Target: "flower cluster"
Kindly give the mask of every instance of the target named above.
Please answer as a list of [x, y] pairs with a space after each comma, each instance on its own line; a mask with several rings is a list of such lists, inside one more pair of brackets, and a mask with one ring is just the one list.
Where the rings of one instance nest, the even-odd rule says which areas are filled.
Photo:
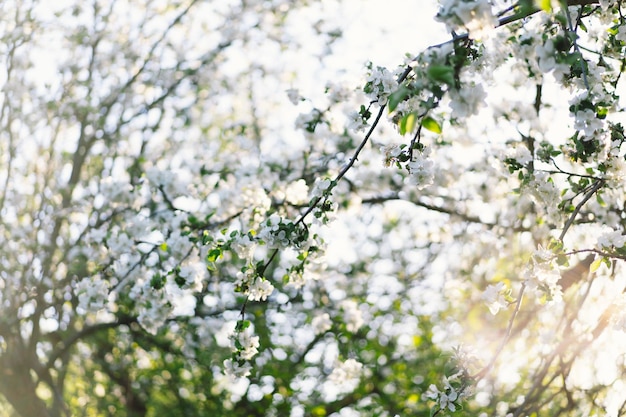
[[408, 159], [408, 155], [403, 151], [403, 146], [395, 144], [391, 144], [380, 148], [380, 150], [383, 154], [383, 164], [385, 167], [389, 167], [393, 165], [400, 167], [400, 162], [406, 162]]
[[471, 387], [467, 385], [463, 382], [462, 374], [460, 372], [448, 377], [443, 377], [443, 389], [440, 390], [435, 384], [431, 384], [425, 394], [425, 399], [436, 401], [435, 409], [453, 412], [461, 407], [461, 402], [471, 394]]
[[557, 263], [556, 256], [549, 250], [539, 247], [529, 262], [523, 274], [526, 279], [525, 283], [528, 288], [535, 291], [540, 295], [542, 300], [549, 301], [560, 301], [562, 297], [562, 291], [559, 282], [561, 275]]
[[297, 225], [290, 220], [283, 218], [276, 214], [272, 214], [268, 219], [261, 224], [257, 236], [258, 239], [266, 244], [270, 248], [284, 249], [290, 246], [298, 247], [308, 239], [308, 230], [301, 224]]
[[242, 271], [238, 272], [235, 284], [236, 291], [241, 292], [248, 297], [249, 300], [254, 301], [264, 301], [271, 295], [274, 290], [274, 286], [266, 279], [259, 275], [255, 267], [249, 266], [245, 266]]
[[552, 71], [554, 78], [561, 81], [565, 76], [569, 75], [570, 69], [570, 65], [564, 61], [569, 58], [568, 57], [563, 49], [569, 49], [569, 45], [558, 50], [555, 46], [555, 42], [561, 40], [560, 45], [566, 40], [564, 36], [556, 40], [551, 39], [547, 39], [543, 45], [537, 45], [535, 48], [535, 52], [538, 62], [539, 69], [544, 73], [548, 73]]
[[330, 380], [337, 384], [344, 384], [360, 378], [362, 373], [363, 364], [354, 359], [347, 359], [347, 360], [338, 364], [333, 370], [329, 376]]
[[381, 148], [383, 154], [383, 165], [387, 167], [394, 165], [399, 168], [405, 167], [409, 174], [407, 181], [409, 184], [417, 186], [418, 189], [423, 189], [433, 184], [434, 180], [434, 163], [429, 157], [430, 153], [430, 149], [419, 145], [419, 150], [414, 150], [411, 156], [408, 151], [406, 145], [391, 144]]
[[109, 294], [109, 285], [107, 281], [101, 279], [99, 275], [94, 275], [94, 276], [83, 279], [76, 284], [75, 288], [75, 292], [78, 297], [79, 304], [78, 307], [85, 312], [96, 312], [104, 307], [107, 302]]
[[386, 103], [391, 93], [395, 91], [398, 85], [395, 75], [385, 68], [380, 66], [374, 67], [370, 61], [367, 66], [369, 73], [364, 89], [367, 97], [381, 105]]
[[409, 178], [409, 183], [417, 186], [418, 189], [423, 189], [433, 184], [434, 180], [434, 164], [432, 160], [428, 158], [430, 152], [430, 148], [426, 148], [421, 152], [414, 152], [411, 160], [406, 165], [410, 175]]
[[236, 325], [235, 330], [229, 337], [231, 350], [233, 354], [231, 358], [225, 360], [223, 364], [225, 374], [234, 378], [241, 378], [249, 376], [251, 372], [252, 366], [249, 361], [257, 354], [260, 344], [258, 336], [254, 336], [251, 327], [251, 323], [246, 320], [239, 320]]
[[482, 39], [497, 26], [498, 20], [493, 14], [491, 2], [487, 0], [445, 0], [441, 2], [440, 10], [436, 17], [436, 19], [444, 23], [450, 32], [456, 32], [461, 28], [465, 28], [473, 39]]
[[544, 172], [535, 172], [533, 178], [525, 188], [525, 189], [530, 195], [537, 206], [543, 210], [547, 220], [554, 224], [559, 224], [562, 217], [562, 213], [559, 209], [559, 203], [561, 202], [560, 191], [550, 176]]
[[352, 300], [345, 300], [340, 303], [340, 309], [343, 313], [343, 320], [346, 326], [346, 330], [349, 332], [354, 333], [358, 331], [364, 323], [362, 313], [359, 309], [357, 301]]
[[603, 234], [598, 238], [598, 246], [600, 250], [607, 250], [611, 251], [623, 248], [626, 243], [626, 235], [623, 234], [622, 231], [611, 231]]
[[460, 88], [450, 90], [450, 107], [452, 110], [452, 117], [457, 118], [466, 118], [473, 115], [476, 115], [480, 109], [484, 106], [484, 102], [486, 97], [486, 93], [482, 85], [474, 83], [467, 83]]
[[493, 284], [489, 285], [483, 293], [481, 297], [490, 310], [491, 314], [496, 315], [500, 309], [505, 309], [509, 306], [511, 299], [511, 290], [506, 288], [504, 282], [500, 282], [494, 285]]
[[314, 331], [316, 335], [322, 334], [331, 329], [332, 325], [332, 321], [328, 313], [324, 313], [314, 317], [311, 324], [312, 324]]

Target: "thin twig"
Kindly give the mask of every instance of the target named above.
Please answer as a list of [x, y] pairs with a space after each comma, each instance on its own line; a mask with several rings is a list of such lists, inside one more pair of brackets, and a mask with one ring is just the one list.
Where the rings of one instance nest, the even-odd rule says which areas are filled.
[[576, 207], [570, 216], [565, 224], [563, 229], [558, 239], [558, 240], [562, 242], [569, 228], [573, 223], [576, 217], [586, 202], [601, 188], [605, 181], [601, 179], [596, 181], [590, 190], [585, 195], [581, 201]]
[[511, 336], [514, 323], [517, 316], [521, 308], [522, 301], [526, 286], [526, 282], [523, 282], [520, 289], [516, 303], [515, 309], [512, 315], [509, 320], [507, 328], [506, 333], [494, 355], [488, 365], [483, 368], [483, 369], [473, 376], [471, 378], [477, 382], [486, 376], [490, 372], [501, 353], [508, 342]]

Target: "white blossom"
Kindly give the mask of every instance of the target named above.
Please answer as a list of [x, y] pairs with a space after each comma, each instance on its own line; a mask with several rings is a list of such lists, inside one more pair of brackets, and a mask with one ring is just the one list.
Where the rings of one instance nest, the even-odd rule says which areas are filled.
[[291, 88], [286, 90], [286, 92], [290, 102], [295, 105], [297, 105], [302, 99], [302, 97], [301, 97], [298, 89]]
[[273, 293], [274, 287], [269, 281], [261, 277], [257, 277], [252, 283], [249, 288], [248, 293], [248, 298], [253, 301], [264, 301]]
[[253, 335], [251, 330], [248, 328], [242, 331], [234, 332], [231, 336], [231, 349], [233, 352], [237, 352], [239, 358], [246, 360], [250, 360], [258, 353], [259, 341], [259, 337]]
[[285, 201], [294, 204], [301, 204], [307, 201], [309, 189], [306, 183], [303, 179], [298, 180], [288, 184], [284, 192], [285, 197]]
[[442, 0], [441, 3], [440, 11], [437, 15], [437, 20], [444, 22], [450, 31], [458, 31], [460, 27], [465, 27], [469, 33], [471, 38], [481, 40], [494, 29], [498, 23], [497, 17], [493, 13], [491, 5], [488, 0]]
[[231, 247], [235, 252], [239, 258], [244, 259], [249, 261], [252, 260], [257, 244], [255, 240], [250, 238], [251, 237], [247, 234], [240, 235], [235, 239], [231, 245]]
[[141, 298], [142, 298], [138, 308], [138, 323], [149, 333], [155, 335], [166, 321], [172, 311], [172, 307], [165, 298], [163, 294], [149, 288], [145, 288], [142, 293]]
[[346, 361], [338, 364], [333, 370], [329, 376], [329, 380], [330, 380], [339, 385], [344, 384], [353, 380], [357, 380], [361, 377], [363, 366], [363, 364], [359, 362], [354, 359], [347, 359]]
[[343, 300], [340, 305], [340, 309], [342, 310], [343, 314], [343, 320], [346, 325], [346, 329], [350, 332], [354, 333], [360, 329], [364, 322], [361, 311], [359, 310], [357, 302], [353, 300]]
[[604, 126], [603, 121], [598, 118], [593, 110], [589, 109], [582, 109], [584, 110], [579, 110], [574, 113], [574, 127], [576, 130], [580, 130], [584, 132], [583, 140], [590, 140], [594, 138], [596, 132], [602, 130]]
[[452, 117], [459, 118], [465, 118], [477, 114], [479, 110], [483, 107], [485, 103], [486, 93], [482, 85], [474, 83], [470, 83], [461, 87], [460, 89], [452, 89], [449, 94], [450, 98], [450, 107], [452, 110]]
[[322, 196], [329, 188], [332, 184], [332, 183], [331, 179], [327, 178], [323, 178], [323, 179], [318, 178], [315, 182], [312, 190], [311, 191], [311, 198], [317, 198]]
[[109, 292], [109, 283], [101, 278], [99, 274], [93, 276], [84, 278], [75, 285], [75, 293], [77, 294], [80, 308], [88, 312], [96, 312], [104, 308], [108, 300]]
[[619, 231], [613, 231], [607, 232], [601, 235], [598, 239], [598, 247], [602, 250], [606, 250], [619, 249], [623, 247], [626, 242], [626, 236], [621, 233], [623, 232]]
[[352, 111], [347, 114], [347, 128], [352, 131], [357, 132], [361, 132], [366, 130], [369, 126], [367, 122], [366, 123], [361, 114], [357, 111]]
[[371, 69], [371, 72], [367, 80], [366, 87], [367, 85], [370, 91], [366, 91], [367, 97], [378, 102], [380, 104], [385, 104], [390, 94], [396, 90], [398, 86], [395, 76], [388, 69], [379, 66]]
[[400, 160], [398, 159], [402, 153], [402, 148], [397, 144], [390, 144], [380, 148], [380, 151], [384, 154], [383, 161], [383, 166], [388, 167]]
[[615, 155], [616, 156], [611, 155], [605, 163], [606, 168], [605, 177], [610, 188], [617, 188], [621, 186], [626, 180], [626, 161], [623, 156]]
[[314, 132], [318, 124], [321, 123], [322, 113], [318, 109], [314, 109], [308, 113], [304, 113], [297, 116], [295, 123], [296, 128], [304, 131], [310, 133]]
[[603, 10], [605, 11], [611, 7], [616, 4], [616, 0], [599, 0], [599, 3], [602, 9]]
[[558, 283], [561, 278], [561, 274], [555, 262], [556, 261], [538, 261], [533, 258], [524, 273], [526, 285], [529, 289], [534, 290], [539, 294], [547, 296], [549, 301], [560, 302], [562, 298], [562, 290]]
[[324, 313], [316, 316], [312, 320], [312, 325], [314, 329], [316, 335], [325, 333], [327, 331], [332, 327], [332, 321], [328, 313]]
[[496, 315], [500, 309], [505, 309], [509, 306], [504, 295], [505, 285], [502, 281], [497, 284], [493, 285], [489, 285], [483, 293], [481, 297], [490, 310], [491, 314]]
[[522, 145], [519, 145], [514, 148], [509, 148], [506, 153], [506, 158], [515, 160], [518, 163], [523, 166], [526, 166], [529, 162], [533, 161], [533, 157], [527, 147]]
[[414, 152], [412, 160], [407, 165], [409, 172], [409, 183], [417, 186], [418, 189], [423, 189], [433, 184], [434, 180], [434, 164], [432, 160], [428, 158], [428, 149], [423, 152]]
[[232, 377], [236, 378], [240, 378], [249, 376], [251, 372], [252, 366], [249, 362], [243, 361], [237, 361], [232, 359], [228, 359], [223, 362], [223, 366], [225, 374]]

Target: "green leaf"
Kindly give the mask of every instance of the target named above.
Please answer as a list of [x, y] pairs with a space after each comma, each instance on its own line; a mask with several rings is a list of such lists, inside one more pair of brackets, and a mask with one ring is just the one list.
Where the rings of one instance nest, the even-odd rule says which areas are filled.
[[240, 331], [244, 330], [249, 327], [250, 327], [251, 323], [249, 320], [241, 320], [237, 321], [235, 329], [236, 331]]
[[222, 254], [222, 253], [221, 249], [217, 248], [210, 250], [207, 255], [207, 260], [210, 262], [215, 262]]
[[444, 65], [431, 65], [427, 70], [427, 75], [430, 80], [439, 83], [444, 83], [450, 86], [455, 86], [454, 72], [454, 68]]
[[552, 12], [551, 0], [536, 0], [537, 6], [544, 11], [549, 13]]
[[388, 103], [388, 107], [390, 112], [394, 111], [397, 107], [399, 103], [403, 101], [408, 95], [410, 91], [406, 86], [402, 85], [389, 96]]
[[213, 241], [213, 239], [209, 233], [209, 232], [205, 230], [202, 235], [202, 244], [205, 245]]
[[593, 273], [597, 271], [603, 262], [603, 258], [599, 258], [595, 260], [594, 260], [592, 264], [590, 266], [590, 272]]
[[536, 10], [535, 7], [533, 0], [520, 0], [518, 5], [519, 11], [519, 15], [524, 16], [526, 16], [532, 13]]
[[422, 126], [426, 129], [435, 133], [440, 134], [442, 133], [442, 128], [441, 126], [436, 120], [429, 116], [427, 116], [422, 119]]
[[406, 115], [400, 120], [399, 125], [400, 134], [403, 135], [411, 132], [414, 130], [417, 120], [417, 114], [416, 112], [412, 112]]

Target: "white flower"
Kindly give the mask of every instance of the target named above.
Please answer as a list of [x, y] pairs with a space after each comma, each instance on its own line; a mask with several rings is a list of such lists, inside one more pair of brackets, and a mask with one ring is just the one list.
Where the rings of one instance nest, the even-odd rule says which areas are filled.
[[483, 293], [481, 298], [482, 298], [490, 310], [491, 314], [496, 315], [500, 309], [505, 309], [509, 306], [504, 295], [505, 285], [502, 281], [497, 284], [495, 285], [489, 285]]
[[288, 185], [285, 190], [285, 201], [286, 201], [292, 204], [301, 204], [307, 201], [309, 189], [304, 180], [300, 179], [289, 184]]
[[425, 394], [426, 397], [433, 400], [437, 400], [439, 397], [441, 393], [435, 384], [430, 384], [429, 388]]
[[575, 112], [574, 129], [578, 130], [582, 130], [584, 134], [583, 140], [589, 140], [593, 139], [595, 132], [602, 130], [604, 125], [602, 121], [598, 118], [593, 110], [589, 109], [583, 109]]
[[366, 91], [366, 95], [371, 99], [376, 101], [380, 104], [384, 104], [391, 93], [396, 90], [398, 85], [395, 77], [390, 71], [382, 67], [377, 67], [372, 69], [366, 85], [370, 89]]
[[607, 9], [612, 6], [616, 3], [616, 0], [599, 0], [599, 3], [603, 11], [609, 10]]
[[273, 285], [267, 280], [261, 277], [257, 277], [251, 285], [250, 285], [248, 293], [248, 298], [253, 301], [266, 301], [267, 297], [271, 295], [274, 289]]
[[626, 25], [622, 24], [618, 29], [618, 32], [615, 37], [618, 40], [624, 42], [626, 41]]
[[306, 132], [313, 133], [315, 130], [318, 124], [322, 122], [322, 113], [317, 109], [313, 109], [310, 113], [302, 114], [298, 115], [295, 122], [296, 128], [304, 130]]
[[363, 365], [359, 362], [354, 359], [347, 359], [346, 361], [341, 363], [336, 367], [333, 370], [329, 376], [330, 380], [339, 385], [358, 380], [361, 376]]
[[384, 154], [383, 161], [383, 166], [388, 167], [397, 162], [398, 162], [398, 159], [402, 153], [402, 149], [399, 145], [395, 144], [391, 144], [380, 148], [380, 151]]
[[228, 359], [223, 362], [224, 367], [224, 371], [226, 375], [237, 378], [245, 377], [249, 376], [251, 371], [252, 367], [249, 362], [241, 361], [233, 361], [232, 359]]
[[440, 408], [443, 409], [447, 408], [451, 411], [453, 412], [456, 410], [456, 406], [454, 403], [458, 398], [458, 393], [452, 387], [446, 395], [446, 393], [442, 393], [439, 398], [440, 404]]
[[248, 360], [252, 359], [258, 352], [259, 342], [259, 337], [252, 335], [252, 331], [248, 328], [243, 331], [233, 333], [230, 338], [231, 338], [231, 350], [234, 352], [238, 352], [238, 355], [241, 359]]
[[622, 332], [626, 332], [626, 299], [622, 294], [622, 297], [618, 299], [614, 302], [614, 310], [613, 308], [614, 313], [611, 317], [611, 324], [614, 329]]
[[454, 402], [458, 400], [462, 395], [459, 394], [454, 387], [451, 386], [448, 379], [444, 377], [444, 383], [445, 387], [444, 391], [440, 391], [435, 384], [431, 384], [428, 389], [425, 395], [429, 399], [437, 401], [441, 410], [447, 409], [452, 412], [456, 410], [456, 406]]
[[538, 248], [535, 250], [533, 255], [536, 259], [544, 261], [549, 261], [553, 259], [554, 257], [554, 253], [550, 250], [545, 248], [541, 245], [538, 245]]
[[364, 322], [361, 311], [358, 309], [358, 305], [355, 301], [351, 300], [345, 300], [340, 303], [340, 308], [343, 312], [343, 319], [346, 325], [346, 329], [350, 332], [354, 333], [362, 326]]
[[297, 105], [300, 100], [301, 102], [302, 98], [300, 95], [298, 89], [291, 88], [291, 89], [286, 90], [286, 92], [290, 102], [295, 105]]
[[99, 275], [95, 275], [95, 276], [84, 278], [76, 284], [75, 290], [75, 294], [77, 294], [79, 303], [77, 307], [89, 312], [96, 312], [99, 310], [103, 309], [108, 300], [109, 290], [109, 285], [107, 281], [102, 280]]
[[289, 246], [293, 237], [287, 230], [292, 230], [290, 227], [292, 223], [290, 220], [283, 219], [274, 212], [266, 221], [262, 223], [257, 236], [271, 248], [285, 248]]
[[477, 114], [479, 109], [484, 106], [484, 101], [486, 97], [486, 94], [481, 84], [470, 83], [470, 84], [465, 85], [459, 90], [454, 89], [450, 90], [450, 107], [452, 110], [452, 117], [459, 118], [465, 118], [469, 116]]
[[537, 56], [539, 68], [542, 71], [546, 73], [550, 71], [555, 68], [556, 64], [554, 43], [553, 43], [552, 39], [548, 39], [543, 45], [537, 45], [535, 48], [535, 52]]
[[621, 231], [612, 231], [602, 234], [598, 239], [598, 247], [601, 249], [606, 249], [610, 250], [614, 248], [617, 249], [622, 248], [626, 242], [626, 236], [623, 235]]
[[493, 15], [491, 4], [488, 0], [477, 0], [473, 1], [455, 0], [442, 0], [440, 12], [437, 15], [437, 20], [445, 23], [449, 31], [456, 31], [461, 27], [466, 27], [472, 39], [482, 39], [496, 27], [498, 23], [497, 17]]
[[526, 146], [521, 145], [514, 148], [508, 150], [506, 154], [506, 158], [515, 160], [519, 164], [524, 166], [534, 160], [532, 155]]
[[348, 129], [357, 132], [365, 131], [364, 130], [370, 126], [365, 122], [362, 116], [358, 111], [352, 111], [347, 114], [348, 121], [347, 119], [347, 125]]
[[525, 274], [527, 287], [547, 296], [549, 300], [556, 301], [560, 301], [562, 298], [562, 290], [558, 283], [561, 278], [560, 271], [554, 261], [538, 261], [533, 258], [531, 263], [526, 269]]
[[558, 208], [560, 200], [560, 191], [546, 172], [535, 172], [534, 179], [529, 183], [527, 188], [533, 200], [537, 205], [539, 207], [543, 207], [548, 220], [553, 223], [559, 223], [562, 216], [562, 212]]
[[138, 322], [144, 330], [153, 335], [155, 335], [164, 324], [172, 311], [172, 307], [162, 295], [161, 296], [157, 295], [157, 292], [151, 289], [143, 289], [141, 296], [144, 297], [144, 301], [138, 308], [139, 313], [138, 318]]
[[254, 240], [252, 240], [248, 234], [244, 234], [239, 236], [231, 245], [231, 247], [235, 252], [240, 259], [251, 260], [253, 257], [257, 244]]
[[267, 194], [265, 190], [260, 186], [244, 187], [240, 193], [241, 203], [244, 208], [253, 208], [256, 212], [261, 214], [266, 212], [270, 209], [271, 205], [271, 198]]
[[316, 335], [323, 334], [332, 327], [332, 321], [328, 313], [324, 313], [315, 317], [314, 317], [312, 321], [312, 325], [314, 329]]
[[421, 153], [418, 152], [414, 153], [413, 158], [407, 165], [410, 174], [409, 183], [417, 186], [418, 189], [423, 189], [433, 184], [434, 178], [434, 164], [431, 160], [427, 158], [428, 150]]
[[117, 180], [110, 176], [100, 179], [100, 192], [106, 201], [113, 206], [117, 206], [117, 203], [123, 203], [131, 200], [130, 196], [133, 188], [130, 184]]
[[332, 182], [329, 178], [325, 178], [323, 179], [317, 178], [311, 192], [311, 197], [313, 198], [317, 198], [322, 196], [329, 188], [332, 184]]
[[605, 162], [606, 170], [605, 177], [607, 181], [607, 185], [611, 188], [616, 188], [623, 184], [626, 179], [626, 162], [623, 156], [612, 156]]

